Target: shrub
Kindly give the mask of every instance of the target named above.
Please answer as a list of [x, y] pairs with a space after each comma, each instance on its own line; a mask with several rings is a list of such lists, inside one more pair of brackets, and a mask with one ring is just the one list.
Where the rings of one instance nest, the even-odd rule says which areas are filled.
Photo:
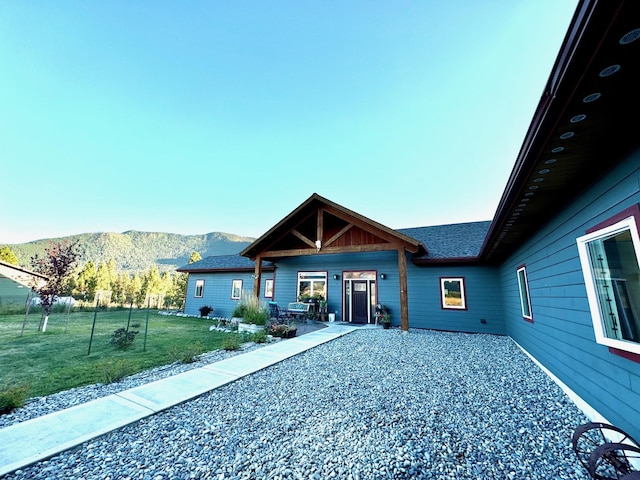
[[210, 313], [214, 311], [215, 310], [211, 307], [207, 305], [205, 305], [199, 308], [199, 309], [201, 317], [207, 317]]
[[222, 344], [222, 349], [226, 350], [227, 351], [234, 351], [240, 349], [241, 344], [240, 339], [237, 335], [229, 335], [223, 339]]
[[241, 302], [236, 305], [232, 313], [232, 317], [237, 318], [244, 318], [246, 311], [246, 306], [245, 304]]
[[267, 333], [263, 330], [258, 332], [257, 332], [252, 335], [251, 338], [252, 341], [259, 344], [266, 343], [267, 339]]
[[132, 363], [126, 359], [112, 359], [108, 360], [104, 360], [97, 365], [97, 368], [100, 372], [104, 384], [108, 384], [116, 382], [126, 377], [134, 372], [134, 368]]
[[15, 409], [23, 406], [28, 397], [29, 388], [25, 385], [18, 386], [14, 386], [0, 391], [0, 414], [8, 413]]
[[140, 332], [132, 330], [126, 330], [125, 328], [121, 328], [114, 331], [110, 343], [114, 345], [119, 349], [124, 350], [128, 349], [133, 343], [137, 334]]
[[202, 354], [205, 350], [204, 346], [200, 341], [196, 341], [196, 342], [184, 348], [181, 348], [176, 345], [172, 347], [169, 353], [174, 360], [184, 364], [192, 363], [196, 361], [198, 356]]
[[265, 305], [252, 295], [245, 295], [233, 311], [232, 316], [242, 318], [244, 323], [251, 323], [257, 325], [265, 325], [269, 319], [269, 312]]

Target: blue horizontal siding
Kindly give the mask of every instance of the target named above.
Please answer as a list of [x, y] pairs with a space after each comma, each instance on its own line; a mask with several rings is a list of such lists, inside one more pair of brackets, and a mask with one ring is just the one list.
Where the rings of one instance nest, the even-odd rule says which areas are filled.
[[[408, 262], [407, 269], [407, 292], [409, 307], [409, 327], [414, 328], [422, 328], [455, 331], [505, 334], [505, 328], [502, 312], [500, 286], [497, 268], [476, 266], [458, 267], [433, 266], [425, 267], [418, 267]], [[384, 272], [386, 279], [377, 279], [377, 301], [389, 307], [392, 318], [392, 325], [400, 325], [400, 293], [397, 251], [342, 254], [338, 255], [313, 255], [282, 259], [277, 262], [275, 286], [275, 297], [277, 302], [283, 305], [295, 300], [298, 271], [328, 271], [328, 308], [330, 312], [337, 312], [337, 320], [343, 319], [342, 304], [343, 300], [342, 281], [344, 272], [352, 270], [375, 270], [379, 274]], [[440, 280], [441, 276], [465, 277], [468, 310], [442, 310], [440, 300]], [[332, 279], [335, 274], [340, 275], [338, 280]], [[480, 319], [485, 319], [486, 323], [481, 323]]]
[[[478, 266], [418, 266], [408, 265], [408, 284], [410, 327], [464, 332], [502, 334], [506, 332], [503, 316], [498, 268]], [[467, 310], [441, 309], [440, 277], [464, 277]], [[481, 319], [485, 319], [486, 323], [481, 323]]]
[[[588, 229], [640, 201], [640, 152], [637, 151], [587, 191], [540, 230], [500, 267], [500, 279], [502, 286], [507, 333], [547, 368], [588, 403], [614, 424], [626, 430], [636, 438], [640, 437], [640, 364], [610, 353], [607, 347], [596, 343], [576, 241]], [[534, 323], [525, 322], [522, 318], [517, 283], [516, 268], [526, 263]]]
[[[342, 307], [343, 297], [342, 284], [344, 271], [374, 270], [378, 273], [386, 273], [386, 280], [377, 280], [377, 289], [378, 301], [387, 304], [393, 313], [397, 312], [395, 319], [399, 325], [399, 287], [397, 270], [397, 252], [382, 251], [384, 252], [370, 252], [328, 255], [311, 255], [278, 259], [274, 287], [274, 300], [283, 305], [296, 300], [297, 286], [297, 275], [299, 271], [327, 271], [327, 293], [328, 311], [336, 313], [336, 320], [341, 321], [343, 317]], [[334, 275], [339, 275], [338, 279], [334, 280]]]
[[[215, 311], [209, 315], [214, 316], [229, 318], [239, 300], [232, 300], [231, 296], [232, 284], [233, 280], [243, 280], [243, 291], [247, 293], [253, 293], [253, 279], [250, 273], [245, 272], [239, 273], [219, 272], [221, 273], [191, 273], [188, 278], [185, 308], [185, 313], [191, 315], [200, 315], [199, 308], [205, 305], [212, 307]], [[195, 298], [195, 287], [197, 280], [205, 280], [203, 298]], [[261, 299], [265, 302], [272, 299], [264, 298], [264, 287], [266, 279], [272, 279], [273, 276], [270, 271], [268, 274], [263, 274], [261, 281]]]

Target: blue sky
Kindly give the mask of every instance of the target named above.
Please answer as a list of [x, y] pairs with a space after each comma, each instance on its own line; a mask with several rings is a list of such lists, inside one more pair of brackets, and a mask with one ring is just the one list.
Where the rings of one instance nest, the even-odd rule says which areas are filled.
[[577, 4], [577, 0], [325, 1], [126, 1], [92, 2], [4, 0], [0, 6], [0, 245], [88, 232], [158, 231], [192, 234], [220, 231], [255, 237], [260, 236], [315, 192], [390, 227], [400, 228], [492, 219]]

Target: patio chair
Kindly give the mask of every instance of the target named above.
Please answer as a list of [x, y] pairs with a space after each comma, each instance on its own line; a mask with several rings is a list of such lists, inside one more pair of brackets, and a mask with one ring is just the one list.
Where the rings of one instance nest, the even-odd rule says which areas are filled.
[[282, 309], [278, 306], [277, 302], [268, 301], [269, 314], [270, 318], [282, 323], [287, 323], [290, 317], [287, 311]]

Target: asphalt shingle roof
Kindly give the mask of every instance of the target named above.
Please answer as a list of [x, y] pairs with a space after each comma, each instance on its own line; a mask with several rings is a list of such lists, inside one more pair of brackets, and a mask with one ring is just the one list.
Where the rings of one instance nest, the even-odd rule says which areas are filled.
[[[177, 270], [182, 272], [220, 270], [234, 271], [241, 270], [253, 270], [255, 267], [255, 262], [248, 258], [237, 255], [222, 255], [220, 256], [209, 256], [197, 262], [192, 263], [179, 268]], [[263, 268], [269, 268], [273, 267], [273, 262], [263, 262]]]
[[482, 221], [466, 223], [398, 229], [399, 232], [422, 242], [428, 250], [428, 254], [418, 257], [422, 260], [439, 259], [473, 258], [478, 256], [492, 221]]
[[[426, 255], [415, 257], [421, 260], [472, 259], [478, 256], [491, 223], [490, 221], [467, 223], [399, 229], [397, 231], [418, 241], [425, 245], [428, 251]], [[186, 272], [225, 271], [233, 271], [254, 270], [255, 262], [246, 257], [238, 255], [223, 255], [221, 256], [209, 256], [197, 262], [180, 267], [177, 271]], [[263, 268], [269, 269], [274, 267], [274, 263], [263, 261]]]

